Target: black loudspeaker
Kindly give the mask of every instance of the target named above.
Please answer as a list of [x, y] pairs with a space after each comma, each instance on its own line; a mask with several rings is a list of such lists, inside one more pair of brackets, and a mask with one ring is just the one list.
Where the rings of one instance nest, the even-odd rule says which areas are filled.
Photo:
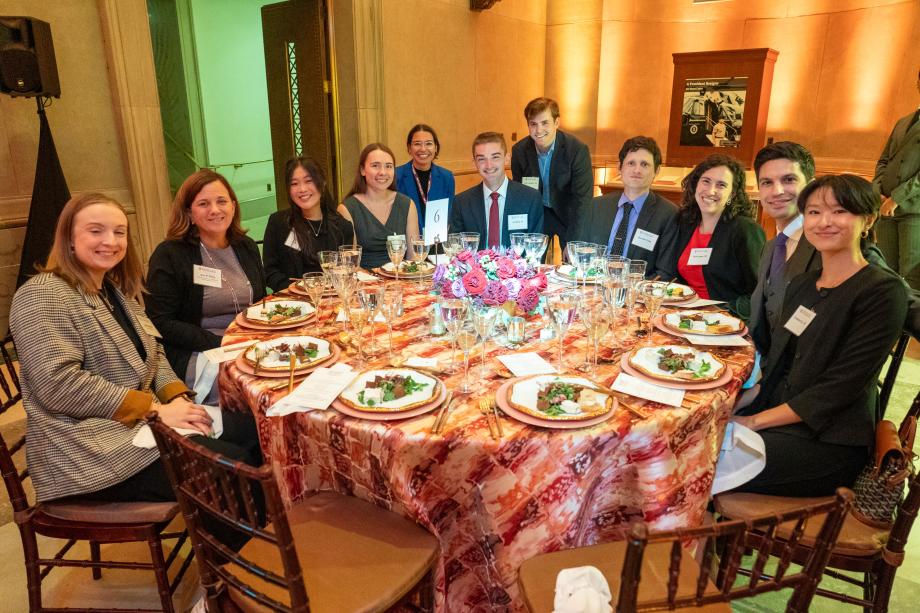
[[49, 23], [30, 17], [12, 17], [0, 16], [0, 92], [13, 96], [30, 97], [47, 96], [60, 97], [61, 93], [50, 27]]

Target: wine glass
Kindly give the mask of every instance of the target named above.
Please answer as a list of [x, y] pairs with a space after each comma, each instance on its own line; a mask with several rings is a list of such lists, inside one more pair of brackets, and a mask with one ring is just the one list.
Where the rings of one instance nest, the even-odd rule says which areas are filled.
[[386, 243], [387, 252], [390, 260], [394, 267], [395, 273], [395, 278], [398, 283], [399, 279], [399, 270], [406, 253], [406, 239], [405, 235], [392, 234], [394, 235], [387, 236]]
[[[607, 273], [604, 280], [604, 289], [605, 301], [611, 313], [611, 327], [615, 327], [617, 317], [619, 308], [623, 307], [626, 301], [628, 269], [629, 259], [619, 256], [614, 255], [607, 258]], [[614, 331], [614, 340], [616, 340], [616, 334]]]
[[339, 251], [324, 250], [317, 253], [317, 258], [323, 272], [328, 276], [332, 268], [340, 263], [339, 258]]
[[375, 319], [381, 307], [383, 290], [380, 285], [366, 285], [361, 287], [358, 292], [358, 296], [368, 313], [368, 317], [371, 333], [371, 339], [368, 345], [368, 351], [370, 355], [375, 355], [380, 352], [380, 348], [376, 341], [375, 331], [376, 331]]
[[465, 317], [467, 304], [464, 300], [454, 298], [452, 299], [441, 299], [438, 304], [441, 312], [441, 316], [451, 336], [451, 343], [452, 351], [450, 368], [448, 372], [456, 372], [455, 362], [455, 358], [457, 334]]
[[637, 287], [645, 278], [647, 263], [643, 260], [631, 259], [633, 260], [629, 260], [628, 277], [628, 281], [633, 287]]
[[583, 289], [587, 289], [587, 280], [591, 265], [596, 255], [596, 246], [592, 243], [581, 243], [575, 247], [575, 265], [579, 275], [582, 277], [583, 285]]
[[522, 258], [526, 248], [526, 243], [527, 233], [516, 232], [514, 233], [510, 233], [510, 245], [512, 250], [517, 258]]
[[362, 337], [364, 329], [368, 321], [368, 313], [364, 303], [357, 296], [351, 296], [347, 301], [343, 303], [345, 315], [352, 328], [354, 336], [353, 343], [356, 347], [358, 352], [358, 362], [357, 367], [362, 368], [365, 364]]
[[469, 358], [471, 350], [474, 348], [477, 341], [477, 333], [474, 327], [470, 323], [463, 323], [459, 328], [456, 335], [455, 342], [463, 352], [464, 362], [464, 374], [462, 383], [458, 390], [461, 393], [468, 393], [472, 391], [468, 381], [469, 367]]
[[339, 247], [338, 251], [339, 255], [339, 265], [350, 267], [353, 273], [355, 272], [360, 268], [363, 249], [360, 245], [344, 245]]
[[332, 268], [330, 272], [333, 287], [344, 308], [352, 297], [356, 286], [355, 274], [349, 266], [341, 265], [337, 265]]
[[398, 317], [402, 307], [403, 294], [402, 287], [399, 283], [394, 281], [384, 284], [383, 301], [381, 307], [381, 311], [387, 323], [388, 333], [389, 356], [392, 361], [393, 355], [393, 345], [392, 328], [394, 320]]
[[317, 323], [321, 318], [320, 305], [326, 284], [326, 275], [322, 272], [308, 272], [303, 275], [303, 285], [311, 300], [316, 311]]
[[562, 354], [564, 337], [575, 317], [579, 301], [579, 295], [575, 292], [567, 291], [560, 294], [550, 297], [547, 304], [551, 317], [551, 322], [558, 336], [558, 348], [557, 371], [561, 374], [563, 371], [563, 363]]
[[422, 279], [424, 275], [422, 273], [422, 266], [427, 258], [430, 249], [430, 245], [426, 244], [422, 236], [413, 236], [410, 240], [410, 245], [411, 249], [410, 254], [413, 262], [415, 262], [418, 266], [417, 276], [418, 280], [418, 287], [420, 291], [422, 287]]
[[448, 263], [463, 250], [463, 243], [461, 235], [458, 233], [452, 233], [448, 235], [447, 239], [443, 245], [444, 252], [448, 257]]
[[540, 233], [527, 233], [525, 240], [525, 247], [528, 258], [531, 259], [534, 265], [539, 265], [543, 258], [548, 246], [548, 236]]
[[650, 345], [654, 325], [654, 320], [657, 316], [664, 299], [666, 291], [666, 283], [649, 281], [641, 284], [639, 288], [646, 308], [648, 312], [647, 333], [647, 338]]
[[597, 369], [599, 346], [600, 341], [609, 329], [611, 320], [610, 311], [601, 303], [594, 303], [584, 306], [580, 314], [580, 318], [585, 326], [589, 346], [593, 346], [593, 360], [590, 365], [590, 372], [592, 376], [597, 376]]
[[471, 232], [462, 232], [461, 235], [462, 246], [463, 250], [475, 253], [478, 251], [480, 242], [480, 237], [479, 233]]
[[472, 318], [474, 327], [482, 342], [482, 351], [481, 370], [484, 375], [486, 371], [485, 361], [488, 339], [491, 337], [499, 309], [496, 307], [485, 305], [480, 306], [474, 306], [472, 310]]

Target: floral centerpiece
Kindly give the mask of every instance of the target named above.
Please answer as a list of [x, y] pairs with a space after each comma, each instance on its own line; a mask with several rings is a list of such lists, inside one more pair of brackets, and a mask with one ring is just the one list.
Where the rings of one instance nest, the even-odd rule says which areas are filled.
[[470, 298], [476, 305], [502, 306], [509, 314], [514, 314], [515, 309], [526, 314], [533, 314], [539, 305], [541, 294], [547, 287], [547, 278], [525, 259], [519, 257], [511, 250], [500, 248], [481, 250], [477, 252], [463, 251], [450, 260], [448, 264], [439, 264], [433, 274], [434, 288], [447, 298]]

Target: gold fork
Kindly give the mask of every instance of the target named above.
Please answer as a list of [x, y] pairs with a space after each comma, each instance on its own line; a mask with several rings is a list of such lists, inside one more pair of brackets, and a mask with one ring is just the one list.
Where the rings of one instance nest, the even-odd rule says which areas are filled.
[[494, 416], [491, 411], [490, 404], [490, 400], [486, 398], [481, 398], [479, 401], [480, 413], [487, 418], [486, 419], [489, 429], [491, 438], [494, 440], [498, 440], [498, 434], [495, 427]]

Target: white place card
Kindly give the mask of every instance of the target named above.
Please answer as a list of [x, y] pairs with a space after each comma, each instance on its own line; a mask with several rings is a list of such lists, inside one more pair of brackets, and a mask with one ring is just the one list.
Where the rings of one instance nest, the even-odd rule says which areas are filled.
[[442, 242], [446, 241], [448, 233], [448, 225], [449, 199], [444, 198], [430, 201], [425, 205], [425, 223], [423, 235], [424, 240], [427, 245], [433, 245], [437, 241]]
[[[347, 321], [344, 311], [341, 309], [339, 309], [335, 322], [343, 322]], [[380, 323], [386, 323], [386, 320], [379, 310], [374, 319], [375, 322]]]
[[448, 264], [450, 258], [445, 254], [433, 254], [428, 257], [429, 261], [436, 265], [443, 264]]
[[672, 306], [676, 308], [684, 309], [697, 308], [705, 306], [709, 306], [719, 304], [723, 304], [726, 302], [724, 301], [708, 299], [698, 298], [691, 302], [686, 303], [682, 303], [678, 305], [666, 305], [668, 306]]
[[498, 356], [498, 360], [502, 362], [516, 377], [526, 376], [540, 374], [551, 374], [557, 372], [554, 367], [537, 353], [533, 352], [523, 352]]
[[356, 373], [345, 364], [340, 363], [330, 368], [320, 367], [315, 370], [294, 389], [293, 393], [289, 394], [270, 407], [266, 412], [266, 416], [282, 416], [297, 412], [308, 412], [314, 410], [326, 410], [339, 394], [354, 380]]
[[428, 358], [424, 357], [415, 356], [408, 358], [404, 364], [405, 367], [413, 367], [434, 370], [439, 370], [439, 362], [438, 358], [432, 357]]
[[374, 275], [366, 272], [360, 269], [356, 274], [358, 281], [363, 282], [374, 282], [380, 280]]
[[717, 346], [733, 346], [742, 347], [749, 346], [750, 342], [745, 339], [740, 335], [722, 335], [718, 336], [689, 334], [682, 335], [694, 345]]
[[256, 341], [248, 340], [242, 342], [219, 347], [208, 350], [204, 352], [205, 357], [214, 364], [218, 364], [235, 359], [241, 353]]
[[617, 378], [611, 386], [613, 390], [648, 400], [676, 407], [680, 407], [683, 401], [685, 391], [676, 389], [667, 388], [652, 384], [630, 375], [626, 373], [620, 373]]

